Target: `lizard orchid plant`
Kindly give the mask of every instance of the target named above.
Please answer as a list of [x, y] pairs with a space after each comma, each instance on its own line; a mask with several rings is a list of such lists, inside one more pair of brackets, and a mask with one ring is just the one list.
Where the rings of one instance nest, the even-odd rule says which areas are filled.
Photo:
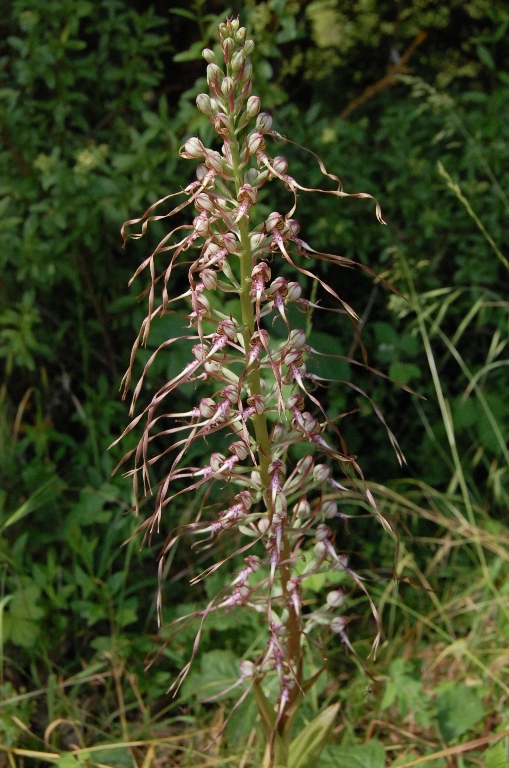
[[[210, 549], [227, 538], [232, 550], [192, 580], [194, 585], [232, 558], [243, 563], [228, 585], [200, 611], [191, 615], [199, 626], [191, 658], [172, 686], [177, 692], [196, 654], [204, 620], [215, 611], [254, 611], [265, 632], [265, 644], [241, 662], [236, 686], [255, 697], [266, 740], [263, 768], [308, 766], [324, 746], [339, 706], [330, 706], [292, 740], [292, 727], [300, 702], [318, 676], [305, 679], [304, 654], [309, 645], [326, 659], [325, 646], [335, 637], [349, 648], [345, 594], [334, 578], [318, 605], [306, 582], [315, 574], [340, 573], [353, 589], [363, 590], [380, 629], [379, 617], [360, 577], [354, 572], [345, 553], [345, 501], [370, 508], [388, 530], [390, 525], [380, 516], [354, 456], [350, 455], [335, 420], [328, 416], [316, 389], [327, 381], [307, 368], [321, 355], [308, 343], [309, 314], [317, 304], [303, 296], [303, 285], [318, 284], [358, 328], [359, 319], [353, 309], [304, 264], [321, 259], [339, 267], [355, 265], [350, 259], [316, 251], [301, 238], [295, 214], [298, 191], [321, 192], [338, 197], [374, 198], [364, 193], [348, 195], [318, 159], [322, 173], [336, 183], [333, 190], [308, 189], [291, 177], [285, 157], [271, 154], [269, 139], [280, 145], [287, 140], [272, 128], [272, 116], [260, 110], [260, 99], [252, 93], [252, 65], [249, 57], [255, 45], [235, 18], [218, 26], [224, 64], [211, 49], [204, 49], [209, 93], [197, 95], [197, 108], [208, 118], [218, 138], [219, 149], [208, 149], [197, 136], [186, 140], [179, 156], [197, 162], [196, 179], [186, 188], [162, 198], [137, 219], [127, 220], [122, 229], [125, 246], [128, 228], [141, 224], [141, 231], [129, 237], [142, 238], [150, 224], [193, 210], [187, 222], [176, 225], [135, 272], [134, 278], [149, 270], [148, 312], [133, 347], [130, 364], [123, 381], [125, 397], [130, 386], [137, 349], [146, 342], [154, 319], [172, 313], [187, 317], [187, 333], [165, 340], [147, 361], [132, 398], [131, 421], [124, 434], [143, 423], [139, 446], [123, 459], [135, 462], [131, 472], [136, 499], [156, 495], [152, 513], [138, 528], [150, 536], [168, 517], [170, 529], [158, 563], [162, 578], [167, 558], [182, 537], [198, 537], [194, 546]], [[135, 408], [146, 374], [157, 355], [179, 343], [189, 345], [189, 361], [181, 371], [158, 389], [147, 406], [135, 416]], [[273, 211], [261, 220], [256, 214], [258, 193], [273, 182], [282, 183], [295, 201], [288, 212]], [[174, 390], [192, 381], [202, 396], [188, 412], [173, 412]], [[196, 497], [196, 519], [183, 525], [173, 518], [181, 497], [191, 491]], [[187, 271], [187, 288], [176, 297], [169, 290], [176, 271]], [[176, 197], [184, 198], [168, 212], [159, 213], [163, 204]], [[164, 477], [156, 481], [151, 477], [155, 466], [165, 466]], [[191, 447], [193, 457], [202, 456], [204, 461], [193, 466], [186, 459]], [[271, 698], [266, 681], [277, 679], [276, 694]], [[227, 301], [239, 310], [223, 312]], [[383, 223], [376, 200], [376, 217]], [[362, 392], [351, 381], [344, 384]], [[400, 458], [396, 441], [387, 430]]]

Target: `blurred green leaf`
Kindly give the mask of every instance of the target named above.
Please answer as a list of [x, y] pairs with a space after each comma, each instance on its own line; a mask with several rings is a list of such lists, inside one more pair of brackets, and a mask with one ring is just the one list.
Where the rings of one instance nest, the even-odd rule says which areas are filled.
[[490, 70], [495, 70], [496, 68], [495, 62], [491, 54], [487, 48], [483, 45], [477, 45], [477, 51], [480, 61], [487, 66]]
[[423, 684], [417, 675], [413, 674], [410, 667], [404, 659], [396, 659], [389, 664], [389, 674], [381, 704], [381, 709], [387, 709], [397, 702], [399, 713], [404, 716], [411, 712], [420, 723], [424, 725], [429, 724], [432, 713], [429, 698], [423, 691]]
[[327, 746], [322, 756], [317, 764], [318, 768], [384, 768], [385, 764], [385, 751], [382, 744], [378, 741], [373, 739], [365, 743], [355, 746]]
[[[216, 649], [204, 654], [201, 659], [199, 671], [192, 671], [186, 679], [183, 686], [183, 696], [196, 696], [200, 700], [205, 700], [213, 696], [217, 696], [230, 687], [240, 678], [239, 660], [233, 652]], [[230, 695], [236, 696], [238, 691], [234, 690]], [[225, 697], [219, 696], [219, 700]]]
[[486, 768], [507, 768], [508, 762], [508, 757], [506, 741], [505, 739], [501, 739], [497, 744], [489, 748], [483, 755]]
[[[90, 753], [84, 752], [77, 754], [70, 752], [64, 752], [54, 764], [58, 768], [87, 768], [90, 764]], [[93, 759], [97, 759], [95, 753]]]
[[3, 625], [4, 639], [24, 648], [30, 648], [36, 643], [40, 630], [39, 621], [44, 615], [44, 610], [40, 607], [39, 602], [41, 591], [37, 584], [27, 577], [22, 577], [20, 586], [17, 591], [12, 594], [11, 599], [3, 616]]
[[406, 385], [407, 384], [414, 379], [420, 379], [422, 375], [420, 368], [416, 364], [401, 362], [391, 362], [389, 369], [389, 377], [398, 383]]
[[290, 743], [288, 764], [289, 768], [305, 768], [316, 763], [319, 759], [332, 731], [339, 709], [339, 703], [328, 707], [303, 727]]
[[482, 702], [475, 690], [463, 684], [454, 684], [437, 696], [437, 717], [440, 729], [445, 741], [449, 743], [467, 732], [471, 727], [484, 718], [485, 714]]

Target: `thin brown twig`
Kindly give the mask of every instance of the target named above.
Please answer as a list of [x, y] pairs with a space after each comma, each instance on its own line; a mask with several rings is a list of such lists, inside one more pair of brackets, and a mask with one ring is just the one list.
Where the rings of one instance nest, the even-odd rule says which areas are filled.
[[357, 97], [350, 102], [344, 110], [340, 113], [339, 118], [345, 120], [359, 107], [378, 93], [386, 88], [396, 84], [398, 76], [408, 72], [407, 64], [410, 58], [418, 46], [422, 44], [427, 37], [427, 33], [421, 30], [396, 64], [389, 68], [389, 72], [375, 83], [369, 86]]
[[435, 746], [434, 743], [406, 730], [399, 727], [387, 721], [379, 719], [375, 719], [371, 721], [365, 741], [369, 741], [373, 736], [376, 726], [379, 725], [395, 732], [403, 736], [416, 740], [416, 739], [429, 746]]
[[495, 741], [498, 741], [505, 737], [509, 736], [509, 729], [501, 732], [488, 735], [488, 736], [472, 740], [459, 745], [452, 746], [447, 748], [405, 763], [398, 766], [398, 768], [411, 768], [418, 765], [435, 760], [441, 757], [449, 757], [453, 755], [461, 754], [478, 748]]

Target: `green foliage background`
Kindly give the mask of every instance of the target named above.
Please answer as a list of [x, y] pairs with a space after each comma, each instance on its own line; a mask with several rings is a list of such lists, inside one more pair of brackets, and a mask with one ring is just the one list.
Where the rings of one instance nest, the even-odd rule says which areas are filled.
[[[387, 486], [411, 476], [449, 499], [459, 492], [462, 480], [447, 447], [447, 433], [416, 314], [417, 308], [427, 328], [439, 377], [455, 427], [455, 440], [469, 497], [484, 528], [504, 537], [508, 488], [506, 436], [509, 432], [509, 392], [504, 355], [508, 334], [508, 259], [504, 235], [509, 211], [509, 122], [503, 118], [509, 108], [509, 11], [505, 2], [357, 0], [183, 1], [143, 3], [135, 0], [10, 0], [3, 15], [0, 42], [0, 363], [3, 371], [0, 398], [0, 682], [18, 717], [28, 723], [36, 710], [26, 707], [23, 690], [45, 692], [34, 722], [47, 723], [79, 709], [80, 677], [131, 663], [136, 670], [158, 637], [153, 606], [158, 540], [141, 550], [137, 540], [121, 548], [133, 531], [129, 482], [111, 472], [130, 442], [108, 453], [107, 448], [123, 429], [128, 415], [117, 390], [142, 313], [137, 301], [140, 285], [128, 292], [127, 281], [149, 246], [145, 241], [122, 251], [118, 227], [163, 195], [189, 183], [189, 164], [178, 159], [178, 148], [192, 134], [210, 140], [210, 126], [194, 107], [194, 96], [205, 88], [201, 47], [214, 44], [217, 20], [237, 12], [255, 39], [255, 87], [279, 132], [315, 151], [350, 191], [369, 191], [380, 200], [388, 227], [379, 227], [367, 202], [301, 196], [299, 217], [306, 242], [360, 261], [394, 282], [404, 296], [418, 295], [418, 306], [371, 283], [360, 271], [324, 271], [328, 282], [364, 317], [363, 342], [371, 365], [420, 393], [425, 401], [345, 363], [337, 378], [350, 378], [377, 402], [407, 456], [408, 465], [400, 470], [368, 402], [334, 384], [326, 396], [330, 412], [360, 411], [343, 429], [368, 479]], [[149, 702], [145, 725], [167, 706], [164, 691], [188, 654], [194, 635], [186, 630], [162, 652], [165, 663], [149, 672], [140, 689]], [[361, 359], [348, 330], [324, 312], [313, 317], [313, 346]], [[391, 571], [392, 557], [380, 531], [352, 531], [352, 548], [373, 572]], [[456, 690], [444, 689], [420, 719], [443, 711], [441, 736], [447, 742], [466, 732], [454, 717]], [[204, 650], [235, 650], [239, 631], [248, 639], [256, 629], [223, 619], [204, 637]], [[193, 553], [180, 550], [170, 572], [168, 617], [178, 616], [179, 602], [188, 600], [185, 572]], [[317, 162], [294, 146], [285, 149], [293, 176], [312, 187], [321, 184]], [[99, 740], [114, 686], [110, 679], [101, 700], [93, 702], [94, 727], [85, 740]], [[406, 520], [397, 505], [393, 512], [411, 538], [437, 536], [433, 521]], [[186, 363], [178, 351], [153, 365], [149, 386]], [[460, 584], [472, 564], [469, 548], [447, 567], [448, 584]], [[6, 710], [0, 720], [1, 741], [14, 745], [21, 738]], [[77, 680], [72, 698], [56, 692], [55, 679]], [[387, 673], [389, 681], [411, 674], [396, 666]], [[337, 657], [338, 678], [354, 667]], [[357, 640], [361, 650], [370, 629], [362, 623]], [[399, 700], [401, 717], [420, 710]], [[155, 327], [149, 346], [170, 329]], [[404, 68], [397, 64], [416, 40]], [[271, 209], [286, 205], [282, 191]], [[424, 564], [429, 553], [421, 548], [416, 556]], [[355, 725], [346, 729], [355, 744]]]

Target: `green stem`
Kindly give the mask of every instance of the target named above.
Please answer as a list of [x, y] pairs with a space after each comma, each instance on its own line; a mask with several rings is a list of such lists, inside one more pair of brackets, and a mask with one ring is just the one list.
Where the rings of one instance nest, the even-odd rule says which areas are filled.
[[[239, 230], [242, 249], [239, 255], [240, 265], [240, 298], [243, 328], [242, 332], [246, 354], [249, 350], [251, 337], [255, 329], [255, 314], [250, 294], [253, 260], [249, 234], [248, 221], [244, 218], [239, 223]], [[258, 451], [262, 488], [266, 490], [269, 486], [270, 480], [268, 469], [271, 462], [271, 449], [266, 414], [254, 414], [253, 421]], [[238, 142], [234, 137], [230, 145], [233, 164], [233, 171], [237, 195], [242, 185], [242, 178], [241, 161]], [[258, 363], [254, 363], [247, 377], [247, 382], [251, 396], [262, 395], [261, 377]], [[266, 507], [270, 512], [270, 502], [266, 496]]]
[[[280, 572], [283, 592], [289, 606], [289, 614], [286, 625], [288, 635], [287, 652], [296, 676], [296, 684], [292, 691], [290, 699], [280, 720], [279, 731], [285, 740], [289, 739], [291, 726], [296, 705], [301, 695], [302, 673], [302, 657], [300, 620], [288, 597], [287, 585], [291, 574], [289, 564], [291, 556], [291, 550], [287, 536], [283, 534]], [[255, 330], [255, 312], [250, 293], [253, 262], [249, 233], [248, 220], [244, 216], [239, 223], [239, 231], [242, 249], [239, 255], [240, 263], [240, 298], [243, 328], [244, 347], [247, 355], [249, 349], [251, 336]], [[270, 476], [268, 470], [271, 460], [271, 449], [266, 414], [254, 414], [253, 421], [258, 451], [262, 490], [269, 517], [273, 515], [272, 502], [269, 494]], [[232, 137], [230, 147], [237, 196], [243, 182], [239, 145], [237, 139]], [[248, 387], [251, 395], [263, 395], [262, 390], [259, 364], [255, 362], [247, 376]]]

